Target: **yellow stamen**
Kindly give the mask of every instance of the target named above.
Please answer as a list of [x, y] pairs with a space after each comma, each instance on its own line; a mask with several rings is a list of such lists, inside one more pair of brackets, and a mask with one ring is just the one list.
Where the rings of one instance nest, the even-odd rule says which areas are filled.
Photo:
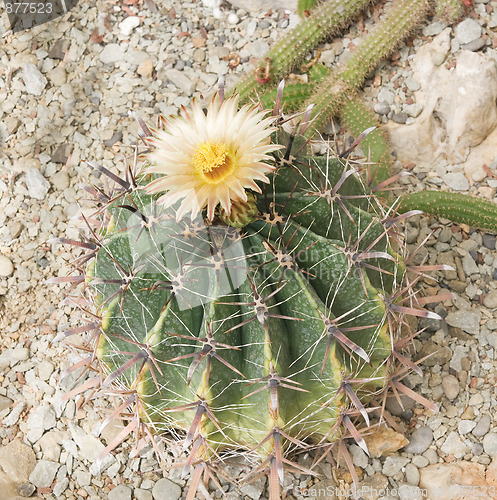
[[193, 161], [197, 172], [208, 184], [216, 184], [221, 182], [235, 170], [235, 163], [231, 156], [228, 148], [225, 144], [221, 143], [204, 142], [199, 144], [194, 154]]

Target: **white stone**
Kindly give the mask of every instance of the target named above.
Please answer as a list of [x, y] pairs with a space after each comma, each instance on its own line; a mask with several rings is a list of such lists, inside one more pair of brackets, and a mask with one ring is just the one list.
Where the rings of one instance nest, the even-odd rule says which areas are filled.
[[123, 484], [121, 484], [109, 492], [108, 496], [108, 500], [131, 500], [132, 496], [132, 490], [127, 486]]
[[126, 53], [121, 47], [121, 46], [115, 43], [108, 43], [100, 53], [99, 56], [100, 61], [105, 64], [115, 63], [121, 61], [126, 57]]
[[56, 426], [56, 418], [55, 413], [51, 406], [44, 405], [38, 407], [30, 412], [28, 419], [28, 427], [31, 429], [35, 429], [48, 430]]
[[166, 478], [162, 478], [157, 481], [152, 490], [152, 493], [154, 500], [178, 500], [181, 496], [181, 487], [177, 484], [170, 480]]
[[221, 3], [221, 0], [202, 0], [203, 5], [208, 8], [215, 9], [215, 8], [219, 8]]
[[195, 83], [191, 79], [186, 76], [186, 74], [181, 71], [174, 69], [169, 69], [166, 73], [167, 78], [179, 89], [183, 91], [186, 95], [191, 96], [195, 89]]
[[37, 463], [35, 468], [29, 477], [30, 482], [38, 488], [45, 488], [51, 486], [56, 474], [59, 467], [58, 463], [46, 460], [41, 460]]
[[237, 14], [232, 12], [228, 15], [228, 16], [227, 20], [229, 24], [236, 25], [240, 20]]
[[468, 181], [462, 172], [450, 172], [443, 175], [442, 178], [447, 185], [453, 190], [458, 191], [467, 191], [469, 188], [469, 183]]
[[134, 29], [140, 25], [140, 18], [137, 16], [129, 16], [126, 18], [121, 22], [119, 24], [120, 33], [125, 36], [129, 36]]
[[48, 73], [48, 76], [52, 85], [55, 87], [59, 87], [65, 83], [66, 81], [66, 72], [63, 66], [59, 65]]
[[46, 360], [42, 360], [37, 366], [38, 375], [42, 380], [46, 381], [49, 379], [55, 368], [53, 364], [50, 361]]
[[18, 423], [19, 418], [25, 407], [25, 402], [21, 402], [14, 406], [8, 416], [5, 417], [2, 421], [3, 427], [9, 427], [14, 425]]
[[27, 169], [25, 175], [26, 182], [29, 196], [39, 200], [43, 200], [46, 196], [50, 188], [50, 184], [43, 176], [40, 171], [36, 168], [32, 167]]
[[0, 255], [0, 277], [7, 277], [13, 274], [14, 268], [12, 261], [7, 257], [2, 255]]
[[465, 435], [472, 431], [475, 427], [476, 426], [476, 422], [469, 420], [460, 420], [458, 424], [458, 431], [460, 435]]
[[465, 44], [471, 42], [475, 40], [481, 36], [481, 26], [478, 22], [471, 18], [467, 18], [455, 27], [455, 34], [457, 41], [461, 44]]
[[466, 332], [472, 334], [477, 334], [479, 331], [479, 326], [481, 318], [481, 312], [474, 310], [460, 310], [458, 311], [450, 312], [445, 319], [448, 324], [452, 326], [460, 328]]
[[441, 448], [440, 448], [442, 452], [447, 454], [453, 455], [457, 458], [461, 458], [466, 452], [467, 448], [466, 444], [462, 442], [458, 434], [454, 431], [450, 432]]
[[41, 95], [47, 83], [47, 79], [37, 68], [34, 64], [30, 63], [23, 64], [23, 79], [26, 90], [29, 94], [37, 95]]

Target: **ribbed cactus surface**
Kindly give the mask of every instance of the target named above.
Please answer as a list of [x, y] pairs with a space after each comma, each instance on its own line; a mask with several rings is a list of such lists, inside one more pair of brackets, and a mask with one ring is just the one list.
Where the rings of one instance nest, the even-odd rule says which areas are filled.
[[[178, 218], [175, 204], [167, 208], [144, 189], [156, 176], [147, 172], [147, 160], [138, 161], [123, 180], [103, 167], [98, 167], [116, 186], [109, 191], [89, 189], [98, 202], [90, 235], [80, 243], [64, 240], [88, 251], [75, 262], [82, 275], [59, 280], [79, 283], [84, 279], [92, 322], [66, 334], [94, 331], [88, 344], [92, 354], [81, 365], [94, 366], [99, 375], [82, 385], [82, 389], [99, 388], [122, 398], [122, 402], [103, 424], [118, 416], [127, 422], [122, 432], [105, 448], [107, 453], [133, 432], [139, 444], [152, 439], [160, 456], [161, 449], [156, 442], [180, 441], [185, 454], [184, 471], [193, 473], [188, 498], [193, 498], [202, 474], [207, 481], [220, 458], [242, 452], [258, 465], [254, 471], [269, 474], [270, 499], [278, 498], [285, 467], [310, 472], [289, 460], [295, 450], [337, 444], [344, 454], [343, 440], [352, 437], [367, 453], [367, 447], [358, 429], [371, 424], [366, 406], [392, 379], [397, 390], [404, 390], [398, 373], [391, 379], [397, 359], [409, 368], [419, 369], [399, 352], [405, 341], [398, 342], [404, 314], [430, 315], [416, 308], [410, 285], [406, 287], [403, 240], [396, 228], [398, 219], [393, 209], [383, 207], [362, 180], [360, 163], [334, 156], [309, 157], [306, 140], [293, 127], [289, 134], [278, 127], [272, 140], [285, 147], [272, 153], [274, 170], [261, 192], [249, 191], [246, 202], [234, 202], [229, 215], [219, 210], [213, 220], [200, 214]], [[285, 121], [275, 115], [275, 124]]]

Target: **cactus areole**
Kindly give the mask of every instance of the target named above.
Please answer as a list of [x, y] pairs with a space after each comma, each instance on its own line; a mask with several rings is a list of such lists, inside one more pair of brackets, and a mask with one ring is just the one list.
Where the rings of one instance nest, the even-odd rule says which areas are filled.
[[86, 332], [91, 355], [82, 363], [98, 374], [70, 394], [97, 388], [121, 401], [104, 422], [117, 418], [124, 420], [124, 430], [104, 449], [107, 454], [131, 433], [136, 437], [137, 449], [151, 441], [159, 457], [164, 458], [164, 445], [182, 447], [184, 474], [192, 473], [188, 499], [215, 473], [223, 475], [223, 460], [241, 453], [254, 467], [248, 477], [231, 477], [234, 484], [266, 472], [269, 477], [269, 497], [279, 498], [285, 470], [314, 473], [292, 461], [295, 453], [316, 447], [318, 457], [331, 450], [344, 455], [347, 463], [352, 464], [344, 442], [350, 439], [369, 452], [360, 431], [372, 425], [371, 406], [382, 407], [382, 392], [390, 384], [399, 392], [413, 393], [400, 382], [409, 369], [420, 371], [401, 351], [408, 342], [400, 334], [406, 315], [437, 316], [419, 308], [411, 288], [423, 266], [409, 266], [399, 226], [404, 218], [378, 200], [360, 174], [369, 165], [336, 155], [311, 156], [304, 135], [310, 113], [287, 119], [280, 113], [281, 91], [272, 114], [249, 106], [238, 109], [236, 96], [223, 101], [218, 95], [204, 110], [197, 101], [179, 117], [159, 119], [159, 128], [151, 130], [139, 119], [144, 143], [123, 178], [98, 165], [111, 189], [87, 188], [96, 197], [95, 215], [88, 219], [91, 228], [81, 242], [57, 239], [85, 251], [75, 260], [76, 275], [55, 280], [83, 284], [89, 322], [62, 335]]

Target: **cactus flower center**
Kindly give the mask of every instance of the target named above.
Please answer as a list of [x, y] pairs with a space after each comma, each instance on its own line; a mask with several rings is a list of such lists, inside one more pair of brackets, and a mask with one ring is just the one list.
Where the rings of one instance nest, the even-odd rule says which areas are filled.
[[227, 146], [223, 143], [201, 142], [195, 150], [193, 159], [196, 172], [209, 184], [217, 184], [221, 182], [233, 172], [236, 166]]

